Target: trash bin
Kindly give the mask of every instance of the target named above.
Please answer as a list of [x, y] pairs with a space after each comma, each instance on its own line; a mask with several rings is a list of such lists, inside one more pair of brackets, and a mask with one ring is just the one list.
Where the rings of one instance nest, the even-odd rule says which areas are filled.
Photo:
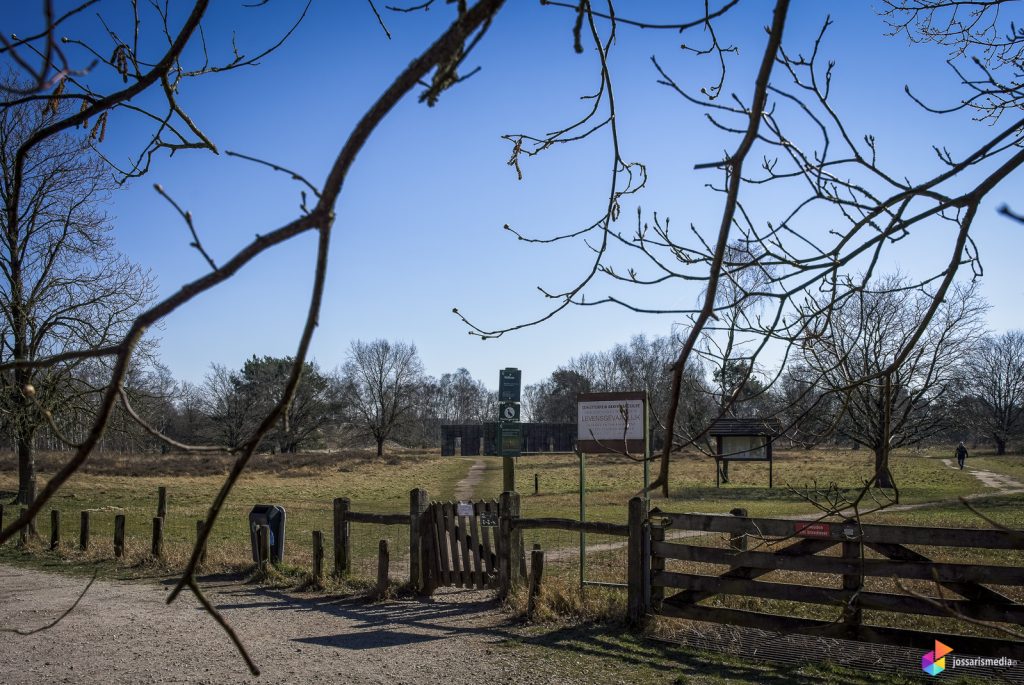
[[251, 538], [253, 562], [258, 562], [257, 529], [259, 525], [268, 525], [270, 532], [270, 560], [274, 563], [279, 563], [283, 561], [285, 540], [286, 522], [286, 512], [283, 506], [258, 504], [249, 513], [249, 526]]

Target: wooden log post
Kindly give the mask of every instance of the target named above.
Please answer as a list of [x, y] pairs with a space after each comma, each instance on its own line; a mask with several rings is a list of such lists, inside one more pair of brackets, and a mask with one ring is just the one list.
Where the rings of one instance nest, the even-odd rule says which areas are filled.
[[527, 579], [526, 557], [522, 529], [516, 527], [515, 522], [521, 517], [521, 495], [517, 492], [512, 492], [510, 500], [510, 527], [511, 531], [510, 560], [510, 575], [518, 573], [516, 580], [524, 583]]
[[[863, 576], [859, 573], [843, 575], [842, 586], [844, 591], [850, 592], [850, 598], [843, 612], [843, 620], [852, 634], [857, 632], [862, 622], [862, 608], [856, 593], [863, 588]], [[853, 541], [843, 541], [842, 546], [842, 556], [844, 560], [851, 561], [859, 566], [861, 561], [861, 543], [858, 539]], [[848, 520], [845, 525], [852, 526], [857, 526], [856, 521]]]
[[268, 571], [271, 556], [270, 535], [270, 529], [268, 525], [261, 525], [257, 527], [257, 551], [259, 570], [265, 573]]
[[420, 528], [426, 525], [425, 518], [429, 503], [427, 491], [416, 488], [410, 491], [410, 532], [409, 536], [410, 552], [410, 584], [413, 590], [418, 593], [423, 593], [426, 588], [426, 573], [427, 557], [425, 553], [425, 537]]
[[89, 546], [90, 538], [90, 511], [81, 511], [80, 516], [80, 530], [79, 547], [81, 551], [87, 551]]
[[527, 612], [527, 616], [531, 621], [534, 617], [537, 603], [541, 587], [544, 565], [544, 553], [537, 544], [531, 552], [531, 558], [528, 599]]
[[[729, 542], [730, 548], [737, 551], [746, 551], [748, 547], [747, 533], [743, 532], [730, 533]], [[734, 508], [729, 511], [731, 515], [739, 517], [747, 517], [748, 513], [747, 509], [743, 508]]]
[[534, 478], [534, 495], [539, 495], [539, 474], [535, 473]]
[[167, 488], [161, 485], [158, 489], [158, 503], [156, 516], [162, 518], [166, 518], [167, 514]]
[[350, 538], [350, 524], [347, 519], [347, 515], [351, 507], [351, 502], [349, 498], [335, 498], [333, 504], [333, 528], [334, 560], [334, 574], [339, 577], [346, 575], [351, 572]]
[[153, 518], [151, 553], [154, 558], [163, 558], [164, 518], [158, 516]]
[[[27, 524], [19, 530], [19, 538], [18, 547], [26, 547], [28, 540], [28, 536], [31, 525]], [[27, 513], [28, 509], [27, 507], [20, 507], [20, 517], [24, 517]]]
[[[665, 591], [665, 587], [654, 587], [653, 584], [650, 590], [651, 606], [655, 611], [660, 610], [664, 599]], [[666, 562], [665, 557], [659, 556], [651, 555], [650, 566], [652, 575], [661, 572], [665, 570]], [[662, 525], [652, 525], [650, 527], [650, 535], [652, 543], [665, 541], [665, 527]]]
[[649, 567], [644, 558], [644, 550], [649, 548], [649, 541], [645, 541], [644, 536], [650, 534], [646, 519], [647, 501], [638, 497], [632, 497], [628, 504], [628, 525], [629, 535], [627, 547], [628, 560], [627, 579], [627, 620], [634, 627], [638, 627], [647, 611], [646, 603], [649, 596], [649, 577], [645, 578], [645, 572]]
[[498, 591], [499, 597], [503, 599], [509, 595], [513, 579], [512, 572], [512, 519], [511, 515], [512, 499], [515, 493], [507, 491], [500, 494], [499, 511], [499, 521], [497, 545], [498, 549], [498, 578], [499, 586]]
[[51, 524], [50, 547], [51, 550], [56, 550], [60, 547], [61, 539], [61, 518], [60, 511], [56, 509], [51, 509]]
[[[205, 520], [196, 520], [196, 535], [197, 543], [202, 537], [205, 525]], [[207, 557], [207, 543], [204, 541], [199, 557], [199, 564], [205, 564]]]
[[389, 564], [390, 560], [388, 543], [386, 539], [379, 540], [378, 555], [377, 580], [376, 588], [378, 596], [382, 596], [387, 592], [389, 581]]
[[125, 526], [126, 518], [124, 514], [117, 514], [114, 521], [113, 544], [114, 554], [116, 558], [123, 558], [125, 551]]
[[316, 530], [312, 532], [313, 571], [313, 579], [318, 582], [323, 578], [323, 560], [324, 556], [323, 537], [322, 531]]

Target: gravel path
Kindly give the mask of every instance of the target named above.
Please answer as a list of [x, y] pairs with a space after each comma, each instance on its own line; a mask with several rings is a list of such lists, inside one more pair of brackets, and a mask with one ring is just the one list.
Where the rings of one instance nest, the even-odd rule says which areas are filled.
[[[403, 600], [369, 604], [360, 600], [315, 596], [297, 596], [226, 581], [207, 583], [208, 596], [236, 629], [264, 674], [253, 678], [223, 632], [187, 592], [170, 607], [165, 602], [168, 583], [97, 581], [75, 610], [53, 628], [28, 637], [8, 633], [0, 637], [0, 683], [246, 683], [525, 683], [531, 669], [538, 667], [535, 655], [515, 653], [502, 643], [510, 634], [506, 615], [495, 608], [492, 594], [460, 590], [439, 591], [433, 601]], [[30, 629], [48, 624], [68, 608], [83, 589], [88, 579], [0, 565], [0, 627]]]

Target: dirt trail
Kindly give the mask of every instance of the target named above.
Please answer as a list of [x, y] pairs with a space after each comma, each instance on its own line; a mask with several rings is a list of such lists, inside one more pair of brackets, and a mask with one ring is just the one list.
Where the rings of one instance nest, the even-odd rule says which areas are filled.
[[[225, 581], [206, 583], [209, 597], [235, 628], [264, 672], [258, 679], [251, 676], [225, 634], [186, 591], [173, 605], [165, 604], [168, 583], [97, 581], [74, 611], [52, 629], [29, 636], [4, 635], [0, 642], [0, 682], [10, 685], [34, 683], [400, 683], [502, 683], [529, 682], [539, 665], [530, 657], [498, 645], [508, 637], [507, 617], [497, 609], [491, 593], [451, 589], [439, 591], [432, 601], [396, 601], [368, 604], [360, 600], [317, 596], [290, 596], [281, 592]], [[71, 605], [87, 583], [87, 579], [0, 564], [0, 627], [30, 629], [50, 623]]]
[[[1007, 494], [1012, 494], [1016, 491], [1024, 491], [1024, 484], [1006, 475], [979, 469], [965, 464], [965, 470], [987, 486], [1000, 491], [1007, 491]], [[944, 458], [942, 460], [945, 465], [952, 469], [959, 469], [952, 459]]]
[[482, 481], [486, 467], [486, 462], [482, 459], [476, 459], [464, 478], [457, 483], [454, 491], [454, 495], [457, 500], [469, 500], [476, 499], [476, 489]]

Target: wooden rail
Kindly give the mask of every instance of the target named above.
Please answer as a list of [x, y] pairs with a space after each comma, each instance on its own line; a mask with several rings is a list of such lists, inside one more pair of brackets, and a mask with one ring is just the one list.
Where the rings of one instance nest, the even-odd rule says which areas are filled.
[[386, 525], [410, 525], [410, 518], [409, 514], [379, 514], [349, 511], [346, 515], [347, 520], [351, 522], [362, 523]]
[[[995, 529], [959, 529], [859, 524], [854, 521], [802, 521], [750, 518], [738, 509], [735, 515], [665, 513], [655, 509], [649, 514], [650, 533], [640, 538], [649, 545], [650, 575], [630, 582], [640, 584], [632, 593], [639, 598], [645, 578], [650, 586], [648, 609], [664, 615], [732, 624], [774, 631], [813, 634], [904, 646], [919, 646], [935, 639], [953, 644], [963, 653], [1024, 659], [1024, 641], [931, 633], [863, 624], [863, 609], [919, 615], [955, 617], [1015, 626], [1024, 625], [1024, 605], [987, 585], [1024, 587], [1024, 568], [1009, 565], [936, 562], [908, 545], [1024, 551], [1024, 531]], [[698, 604], [717, 595], [733, 595], [838, 607], [842, 614], [835, 620], [818, 620]], [[961, 596], [926, 597], [864, 590], [865, 576], [932, 582]], [[730, 547], [711, 547], [678, 541], [665, 542], [666, 529], [726, 533]], [[841, 589], [798, 582], [766, 582], [757, 578], [776, 571], [841, 576]], [[719, 576], [666, 570], [665, 562], [670, 559], [728, 566]], [[841, 556], [816, 556], [841, 545]], [[867, 549], [886, 558], [864, 558]], [[680, 591], [667, 598], [665, 591], [669, 588]], [[742, 535], [748, 544], [736, 544]]]
[[550, 529], [592, 533], [614, 536], [629, 537], [629, 527], [625, 524], [615, 524], [603, 522], [581, 522], [575, 519], [557, 518], [517, 518], [512, 523], [513, 529]]

